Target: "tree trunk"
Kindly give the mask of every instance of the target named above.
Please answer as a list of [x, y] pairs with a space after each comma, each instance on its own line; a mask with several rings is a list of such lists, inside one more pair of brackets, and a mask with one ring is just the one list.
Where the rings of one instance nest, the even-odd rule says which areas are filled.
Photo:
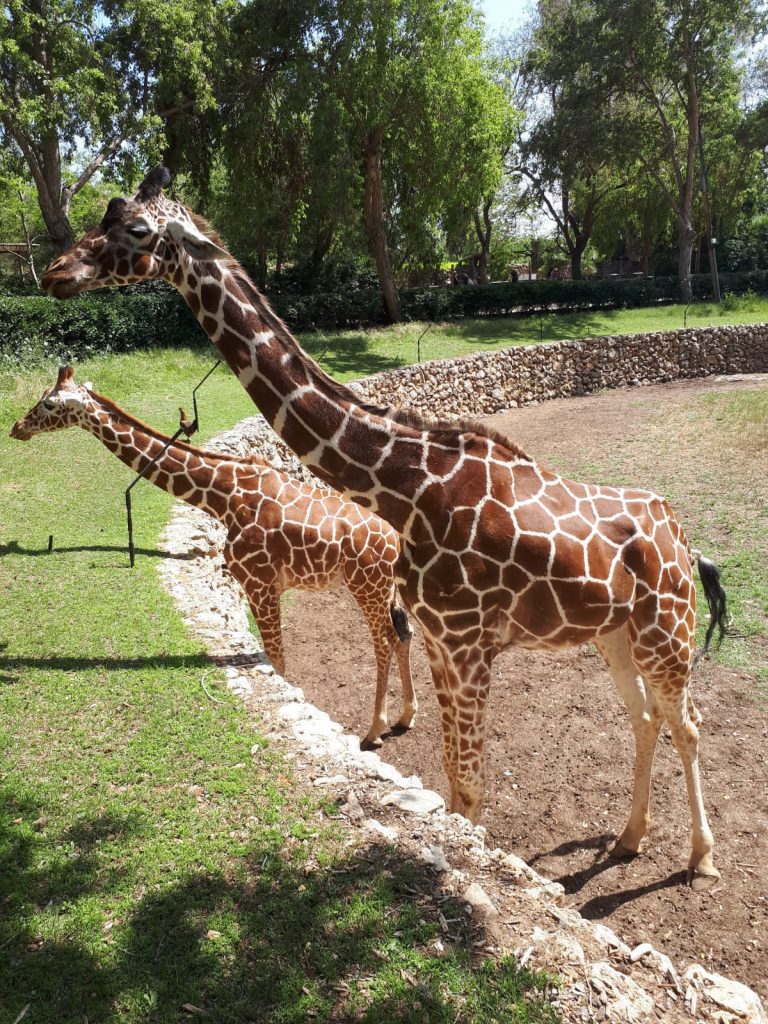
[[682, 216], [678, 216], [678, 225], [679, 264], [678, 269], [681, 291], [681, 301], [688, 305], [693, 301], [691, 271], [691, 265], [695, 233], [689, 220], [687, 220]]
[[257, 233], [257, 251], [258, 273], [258, 283], [260, 288], [264, 289], [266, 285], [267, 271], [267, 259], [265, 242], [263, 224], [259, 222]]
[[388, 250], [383, 212], [383, 196], [381, 166], [381, 150], [383, 135], [383, 129], [376, 129], [367, 136], [364, 147], [364, 222], [366, 234], [374, 257], [383, 298], [387, 319], [393, 323], [400, 320], [399, 298], [392, 271]]
[[72, 228], [67, 214], [62, 208], [60, 203], [46, 199], [41, 196], [40, 201], [41, 212], [56, 253], [60, 253], [72, 246], [74, 239]]
[[482, 224], [477, 210], [474, 214], [474, 224], [476, 233], [480, 246], [480, 250], [475, 259], [478, 283], [483, 284], [489, 283], [488, 272], [488, 265], [492, 228], [490, 217], [490, 208], [492, 201], [492, 197], [487, 197], [483, 203], [482, 210]]
[[576, 246], [570, 254], [571, 270], [571, 277], [574, 281], [582, 279], [582, 267], [581, 262], [584, 249], [586, 243], [580, 244], [577, 242]]
[[[20, 210], [20, 215], [24, 237], [27, 248], [29, 269], [36, 286], [40, 287], [34, 261], [33, 245], [24, 208], [25, 196], [20, 188], [18, 194], [21, 205]], [[22, 261], [20, 259], [19, 264], [22, 280], [24, 278]]]
[[323, 262], [329, 251], [333, 240], [336, 225], [332, 222], [315, 236], [315, 241], [309, 257], [308, 264], [307, 284], [311, 290], [319, 278]]

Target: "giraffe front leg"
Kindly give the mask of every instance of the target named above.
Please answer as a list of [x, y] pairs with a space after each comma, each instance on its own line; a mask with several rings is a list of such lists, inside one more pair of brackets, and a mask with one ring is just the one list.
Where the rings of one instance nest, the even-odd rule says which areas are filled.
[[456, 710], [454, 703], [454, 695], [451, 691], [444, 652], [425, 630], [424, 638], [432, 676], [440, 711], [443, 746], [443, 764], [449, 787], [449, 794], [448, 808], [451, 813], [462, 813], [459, 803], [457, 784], [459, 743]]
[[483, 809], [485, 781], [485, 716], [490, 685], [490, 664], [483, 661], [468, 660], [448, 664], [452, 690], [462, 698], [455, 702], [456, 732], [458, 747], [456, 777], [456, 810], [475, 824], [479, 821]]
[[650, 785], [653, 762], [663, 716], [653, 696], [633, 662], [629, 649], [626, 629], [621, 629], [596, 641], [595, 645], [605, 662], [614, 683], [626, 706], [635, 740], [635, 760], [631, 811], [626, 826], [608, 852], [616, 859], [634, 857], [639, 851], [641, 842], [650, 827]]
[[280, 614], [280, 594], [274, 587], [247, 594], [252, 613], [259, 629], [265, 653], [278, 675], [285, 675], [285, 660], [282, 636]]

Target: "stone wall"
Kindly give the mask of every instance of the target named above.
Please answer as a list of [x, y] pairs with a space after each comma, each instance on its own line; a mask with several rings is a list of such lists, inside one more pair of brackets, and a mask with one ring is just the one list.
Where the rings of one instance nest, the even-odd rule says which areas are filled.
[[724, 373], [768, 372], [768, 324], [713, 327], [595, 338], [519, 347], [414, 365], [376, 375], [352, 385], [373, 404], [410, 406], [428, 415], [442, 417], [481, 416], [553, 398], [581, 395], [607, 388], [657, 383]]

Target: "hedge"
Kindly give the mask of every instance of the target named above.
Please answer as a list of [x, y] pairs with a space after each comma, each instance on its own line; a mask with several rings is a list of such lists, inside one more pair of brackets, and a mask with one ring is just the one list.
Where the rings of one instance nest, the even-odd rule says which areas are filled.
[[[80, 359], [98, 352], [126, 352], [141, 347], [207, 344], [206, 338], [182, 298], [170, 286], [156, 283], [144, 287], [87, 294], [62, 303], [43, 296], [0, 296], [0, 361], [27, 362], [46, 357]], [[679, 282], [672, 277], [633, 281], [525, 281], [478, 286], [402, 290], [400, 296], [404, 320], [437, 320], [505, 316], [517, 313], [561, 312], [651, 305], [679, 300]], [[317, 329], [340, 329], [385, 323], [385, 313], [378, 289], [352, 290], [303, 296], [269, 294], [272, 305], [294, 331], [305, 332]], [[721, 275], [722, 292], [768, 294], [768, 270]], [[709, 275], [694, 275], [693, 288], [695, 298], [706, 298], [712, 293]]]
[[78, 360], [97, 353], [118, 353], [151, 346], [187, 345], [196, 340], [207, 343], [207, 339], [184, 301], [173, 290], [152, 293], [103, 292], [84, 295], [64, 302], [41, 296], [0, 297], [0, 359], [9, 362], [30, 362], [46, 357], [68, 360]]

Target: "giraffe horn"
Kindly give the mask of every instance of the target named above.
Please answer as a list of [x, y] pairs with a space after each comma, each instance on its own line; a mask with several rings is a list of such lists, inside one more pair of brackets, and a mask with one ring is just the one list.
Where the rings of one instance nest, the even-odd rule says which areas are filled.
[[56, 385], [59, 389], [63, 384], [72, 379], [73, 375], [73, 368], [70, 364], [59, 367]]
[[171, 175], [168, 169], [161, 165], [149, 171], [139, 186], [136, 193], [136, 198], [142, 201], [146, 201], [154, 198], [158, 198], [162, 191], [169, 183], [171, 179]]

